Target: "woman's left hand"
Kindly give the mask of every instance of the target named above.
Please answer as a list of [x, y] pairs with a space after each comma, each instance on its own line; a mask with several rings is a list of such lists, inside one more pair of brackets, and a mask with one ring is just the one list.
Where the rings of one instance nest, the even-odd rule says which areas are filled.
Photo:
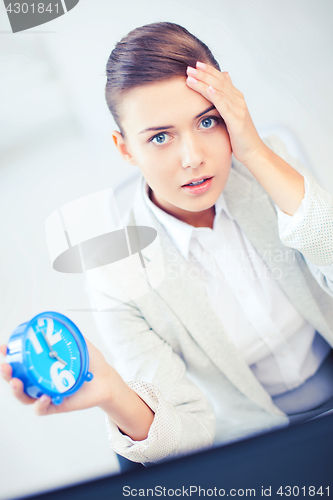
[[227, 72], [221, 72], [212, 66], [197, 61], [196, 68], [188, 67], [187, 72], [188, 76], [186, 80], [188, 87], [198, 92], [213, 104], [225, 122], [229, 134], [232, 150], [236, 159], [245, 164], [259, 154], [265, 146], [263, 142], [258, 134], [248, 110], [243, 94], [233, 85], [230, 77]]

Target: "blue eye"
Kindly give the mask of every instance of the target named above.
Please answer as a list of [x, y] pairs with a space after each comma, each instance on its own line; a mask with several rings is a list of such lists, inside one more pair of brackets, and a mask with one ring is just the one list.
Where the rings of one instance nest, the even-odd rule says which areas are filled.
[[204, 128], [208, 129], [213, 127], [218, 122], [218, 118], [216, 117], [207, 117], [203, 119], [200, 124]]
[[163, 144], [167, 142], [168, 142], [169, 138], [168, 134], [162, 132], [154, 136], [150, 141], [156, 144]]

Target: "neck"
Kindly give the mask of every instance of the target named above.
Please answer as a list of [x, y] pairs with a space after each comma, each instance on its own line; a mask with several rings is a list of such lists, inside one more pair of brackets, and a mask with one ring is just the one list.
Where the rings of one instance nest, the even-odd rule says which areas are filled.
[[149, 197], [153, 203], [163, 211], [184, 222], [195, 227], [210, 227], [212, 230], [215, 216], [215, 205], [205, 210], [198, 212], [193, 212], [180, 209], [176, 210], [169, 209], [161, 205], [157, 200], [153, 192], [149, 186], [148, 193]]

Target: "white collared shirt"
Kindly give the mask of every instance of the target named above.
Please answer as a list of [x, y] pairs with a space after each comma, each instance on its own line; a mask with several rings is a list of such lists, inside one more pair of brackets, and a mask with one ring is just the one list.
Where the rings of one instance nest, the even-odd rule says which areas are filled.
[[[298, 312], [278, 285], [279, 269], [270, 271], [229, 212], [222, 192], [216, 203], [213, 229], [206, 227], [196, 228], [168, 214], [153, 204], [148, 195], [148, 186], [144, 183], [144, 199], [150, 209], [165, 229], [184, 259], [188, 260], [191, 267], [190, 272], [202, 282], [213, 309], [219, 317], [224, 328], [242, 356], [266, 390], [273, 396], [280, 394], [298, 387], [316, 372], [330, 350], [330, 346]], [[301, 220], [307, 207], [309, 194], [309, 183], [305, 177], [305, 194], [301, 206], [292, 217], [285, 214], [277, 207], [279, 230], [282, 231], [292, 221], [294, 225]], [[294, 254], [290, 252], [291, 259]]]

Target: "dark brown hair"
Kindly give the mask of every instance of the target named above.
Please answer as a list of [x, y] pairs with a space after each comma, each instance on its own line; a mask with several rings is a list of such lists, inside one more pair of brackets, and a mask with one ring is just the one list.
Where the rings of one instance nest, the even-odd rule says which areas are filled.
[[122, 134], [119, 105], [123, 96], [131, 89], [156, 81], [165, 80], [175, 76], [186, 76], [186, 70], [187, 66], [195, 67], [197, 61], [205, 62], [220, 70], [219, 65], [208, 47], [200, 40], [180, 25], [168, 22], [160, 22], [146, 25], [135, 29], [117, 43], [108, 60], [106, 68], [107, 80], [105, 94], [107, 103], [116, 123]]

